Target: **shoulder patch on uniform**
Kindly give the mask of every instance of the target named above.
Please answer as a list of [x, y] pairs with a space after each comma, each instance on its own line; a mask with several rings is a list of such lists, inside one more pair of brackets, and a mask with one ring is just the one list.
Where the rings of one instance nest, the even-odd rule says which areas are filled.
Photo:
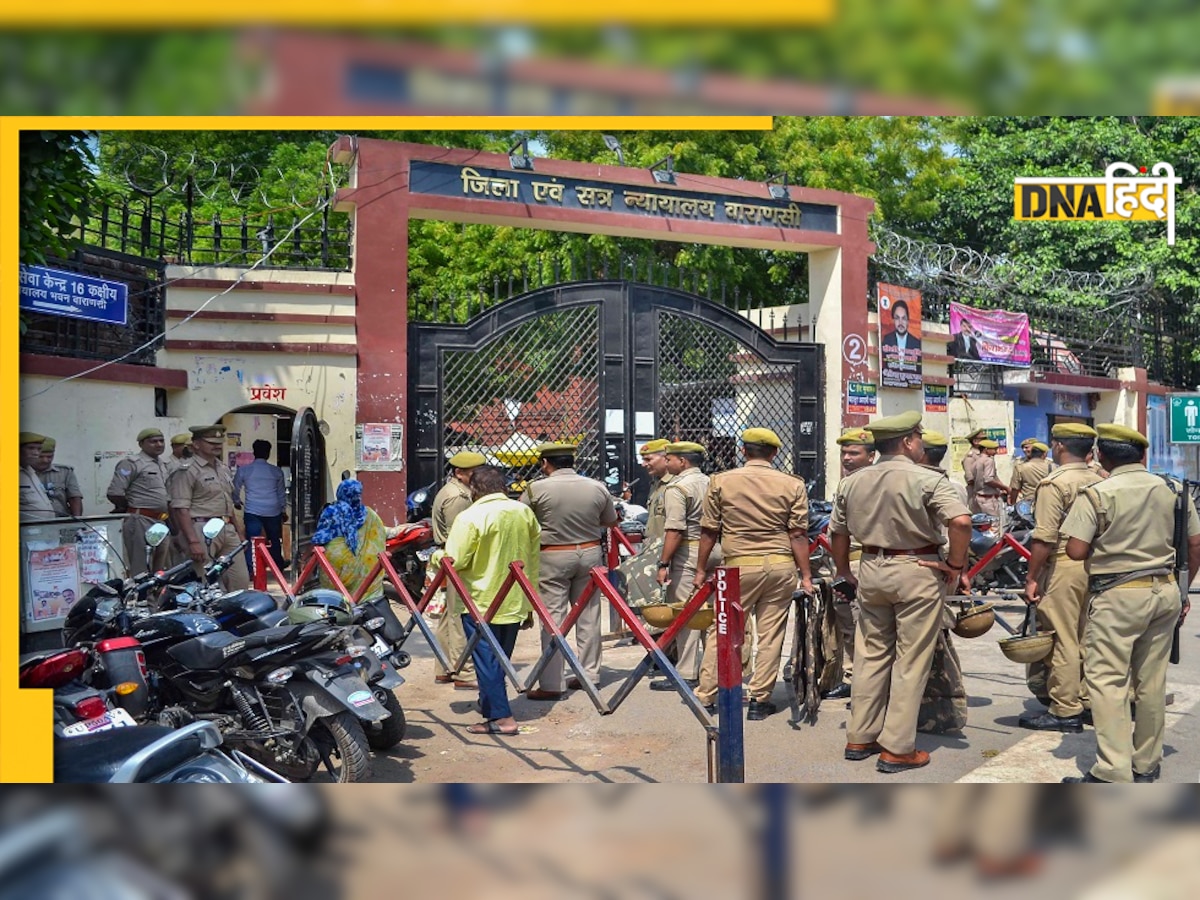
[[127, 476], [131, 474], [133, 470], [131, 466], [122, 464], [117, 466], [117, 473], [123, 476]]

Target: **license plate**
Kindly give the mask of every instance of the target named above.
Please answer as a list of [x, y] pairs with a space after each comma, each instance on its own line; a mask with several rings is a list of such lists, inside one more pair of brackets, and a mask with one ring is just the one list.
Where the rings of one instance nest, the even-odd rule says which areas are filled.
[[371, 649], [376, 656], [381, 659], [385, 658], [390, 652], [390, 648], [380, 637], [376, 636]]
[[419, 560], [423, 562], [428, 562], [433, 553], [433, 548], [427, 548], [416, 551], [416, 555]]
[[96, 733], [121, 727], [134, 727], [136, 723], [130, 714], [122, 708], [115, 708], [98, 717], [79, 722], [64, 728], [62, 733], [64, 737], [72, 737]]

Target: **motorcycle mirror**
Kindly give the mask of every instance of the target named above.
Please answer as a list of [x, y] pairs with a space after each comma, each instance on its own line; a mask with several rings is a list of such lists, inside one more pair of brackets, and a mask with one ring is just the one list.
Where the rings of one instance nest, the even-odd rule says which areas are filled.
[[161, 522], [157, 522], [150, 526], [145, 533], [145, 541], [151, 547], [157, 547], [169, 536], [170, 532], [169, 528]]
[[206, 521], [203, 526], [202, 532], [205, 539], [210, 542], [216, 538], [223, 530], [226, 524], [224, 519], [214, 517]]

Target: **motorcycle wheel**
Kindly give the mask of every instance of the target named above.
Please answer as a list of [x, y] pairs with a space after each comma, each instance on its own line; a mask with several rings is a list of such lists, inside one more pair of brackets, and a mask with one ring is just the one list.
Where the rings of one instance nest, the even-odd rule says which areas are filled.
[[315, 743], [320, 751], [325, 751], [334, 766], [341, 765], [331, 774], [323, 761], [319, 764], [312, 780], [322, 780], [329, 778], [338, 783], [352, 783], [365, 781], [370, 777], [372, 768], [370, 748], [362, 726], [351, 713], [344, 711], [320, 719], [314, 724], [308, 738]]
[[381, 703], [391, 715], [381, 722], [366, 724], [364, 729], [366, 733], [368, 743], [372, 750], [379, 751], [389, 750], [403, 740], [406, 732], [406, 720], [401, 704], [393, 691], [374, 687], [373, 692], [377, 701]]

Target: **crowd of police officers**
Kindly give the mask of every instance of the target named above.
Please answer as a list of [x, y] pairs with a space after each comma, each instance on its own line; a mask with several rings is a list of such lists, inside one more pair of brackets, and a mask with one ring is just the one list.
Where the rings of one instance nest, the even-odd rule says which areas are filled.
[[[1167, 667], [1174, 634], [1191, 607], [1176, 578], [1177, 547], [1186, 548], [1189, 582], [1200, 566], [1200, 521], [1190, 494], [1146, 469], [1147, 437], [1123, 425], [1063, 423], [1052, 427], [1050, 445], [1028, 440], [1008, 486], [995, 473], [996, 443], [980, 428], [966, 437], [972, 447], [963, 462], [966, 492], [939, 466], [949, 444], [945, 436], [922, 429], [919, 412], [908, 412], [847, 430], [838, 439], [843, 465], [829, 527], [839, 600], [834, 606], [843, 648], [843, 682], [825, 696], [851, 698], [844, 758], [859, 762], [877, 756], [876, 769], [893, 774], [930, 764], [930, 753], [917, 747], [918, 719], [950, 596], [971, 591], [965, 575], [973, 511], [1003, 520], [1004, 501], [1032, 500], [1035, 522], [1025, 595], [1043, 629], [1054, 632], [1053, 650], [1041, 666], [1047, 710], [1020, 718], [1021, 727], [1071, 733], [1094, 724], [1098, 758], [1090, 771], [1071, 782], [1152, 782], [1160, 777]], [[658, 550], [657, 577], [671, 602], [687, 600], [716, 565], [737, 566], [747, 623], [742, 666], [749, 685], [748, 720], [761, 720], [778, 711], [773, 697], [794, 592], [814, 592], [808, 549], [808, 498], [803, 480], [772, 465], [783, 443], [771, 429], [751, 428], [742, 433], [743, 466], [708, 476], [701, 471], [706, 451], [700, 443], [652, 440], [639, 449], [651, 482], [645, 540]], [[127, 568], [134, 573], [169, 561], [145, 555], [144, 531], [156, 521], [170, 521], [177, 557], [199, 564], [234, 547], [243, 537], [234, 510], [232, 474], [220, 459], [222, 426], [198, 426], [172, 439], [173, 455], [164, 461], [163, 432], [150, 427], [136, 435], [140, 452], [118, 461], [107, 494], [117, 511], [128, 513], [123, 528]], [[539, 594], [559, 624], [602, 557], [603, 534], [619, 520], [605, 486], [575, 471], [576, 445], [549, 442], [537, 448], [541, 475], [520, 496], [533, 510], [541, 527]], [[21, 521], [80, 515], [81, 493], [70, 467], [53, 467], [54, 440], [25, 431], [21, 435]], [[717, 707], [715, 628], [704, 636], [685, 628], [674, 647], [678, 669], [711, 713]], [[466, 450], [450, 459], [452, 474], [434, 500], [435, 539], [443, 541], [456, 515], [471, 504], [464, 485], [485, 457]], [[574, 625], [577, 652], [585, 677], [600, 683], [600, 602], [596, 599]], [[581, 685], [556, 653], [528, 699], [554, 702]], [[455, 660], [465, 643], [457, 617], [445, 616], [438, 635]], [[245, 559], [238, 553], [224, 581], [228, 590], [248, 586]], [[460, 672], [437, 672], [436, 681], [475, 689], [469, 663]], [[213, 516], [225, 519], [225, 529], [207, 548], [198, 530]]]

